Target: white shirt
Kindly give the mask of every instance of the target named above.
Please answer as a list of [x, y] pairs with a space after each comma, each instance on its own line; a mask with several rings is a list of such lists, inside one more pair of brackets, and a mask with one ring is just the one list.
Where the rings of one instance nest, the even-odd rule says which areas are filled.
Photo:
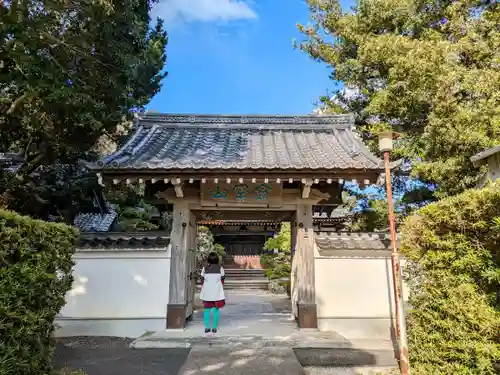
[[225, 275], [224, 270], [222, 266], [215, 265], [211, 265], [203, 268], [201, 274], [204, 279], [200, 296], [200, 300], [208, 302], [213, 302], [225, 300], [225, 296], [223, 288], [222, 279]]

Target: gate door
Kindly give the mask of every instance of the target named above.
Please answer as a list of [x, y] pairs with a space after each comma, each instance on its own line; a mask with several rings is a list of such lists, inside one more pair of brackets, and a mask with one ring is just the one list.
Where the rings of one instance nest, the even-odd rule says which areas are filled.
[[196, 264], [197, 264], [196, 257], [196, 249], [190, 248], [187, 255], [187, 299], [186, 318], [189, 318], [193, 314], [194, 308], [197, 275]]

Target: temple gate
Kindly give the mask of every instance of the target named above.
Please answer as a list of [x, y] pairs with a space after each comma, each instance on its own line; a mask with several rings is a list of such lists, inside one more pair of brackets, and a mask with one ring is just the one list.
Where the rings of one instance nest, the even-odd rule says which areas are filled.
[[345, 181], [357, 182], [361, 185], [377, 181], [383, 171], [383, 162], [371, 153], [353, 132], [353, 117], [349, 115], [319, 116], [227, 116], [175, 115], [147, 113], [136, 119], [132, 136], [123, 147], [93, 167], [101, 184], [144, 184], [148, 192], [157, 196], [158, 204], [173, 205], [173, 227], [170, 235], [171, 251], [170, 290], [167, 308], [167, 328], [183, 328], [193, 309], [195, 273], [192, 251], [196, 248], [196, 230], [198, 223], [216, 227], [215, 234], [223, 239], [227, 252], [232, 255], [260, 255], [265, 239], [273, 233], [281, 221], [291, 221], [293, 259], [291, 280], [292, 286], [292, 306], [300, 328], [317, 328], [314, 259], [315, 243], [314, 230], [320, 225], [334, 225], [336, 220], [330, 208], [341, 203], [341, 191]]

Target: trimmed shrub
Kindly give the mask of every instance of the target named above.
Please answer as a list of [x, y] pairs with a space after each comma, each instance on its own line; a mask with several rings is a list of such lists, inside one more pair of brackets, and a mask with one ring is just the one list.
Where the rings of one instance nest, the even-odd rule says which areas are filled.
[[270, 254], [264, 254], [260, 256], [260, 263], [264, 269], [266, 269], [274, 267], [274, 260], [275, 256]]
[[409, 300], [411, 308], [408, 313], [408, 333], [410, 362], [413, 374], [424, 375], [440, 374], [445, 375], [482, 375], [495, 374], [494, 363], [500, 361], [500, 302], [499, 298], [500, 282], [500, 184], [496, 183], [481, 190], [471, 190], [426, 206], [405, 220], [401, 230], [402, 250], [408, 260], [405, 272], [410, 291]]
[[0, 210], [0, 375], [35, 375], [50, 374], [52, 354], [55, 345], [53, 333], [55, 316], [65, 304], [65, 295], [72, 287], [72, 256], [78, 240], [78, 232], [75, 228], [61, 224], [50, 223], [25, 217], [9, 211]]

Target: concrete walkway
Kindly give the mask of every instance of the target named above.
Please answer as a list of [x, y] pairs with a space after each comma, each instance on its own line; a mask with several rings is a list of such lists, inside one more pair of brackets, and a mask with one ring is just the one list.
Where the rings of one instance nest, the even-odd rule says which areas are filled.
[[220, 320], [217, 334], [205, 334], [204, 329], [202, 308], [194, 313], [193, 319], [184, 330], [167, 330], [156, 332], [148, 336], [139, 338], [131, 344], [133, 348], [167, 347], [189, 347], [197, 344], [233, 341], [252, 341], [256, 338], [279, 340], [286, 340], [299, 332], [297, 325], [291, 314], [289, 301], [286, 296], [275, 296], [266, 291], [254, 290], [245, 291], [239, 290], [226, 291], [226, 306], [220, 310]]

